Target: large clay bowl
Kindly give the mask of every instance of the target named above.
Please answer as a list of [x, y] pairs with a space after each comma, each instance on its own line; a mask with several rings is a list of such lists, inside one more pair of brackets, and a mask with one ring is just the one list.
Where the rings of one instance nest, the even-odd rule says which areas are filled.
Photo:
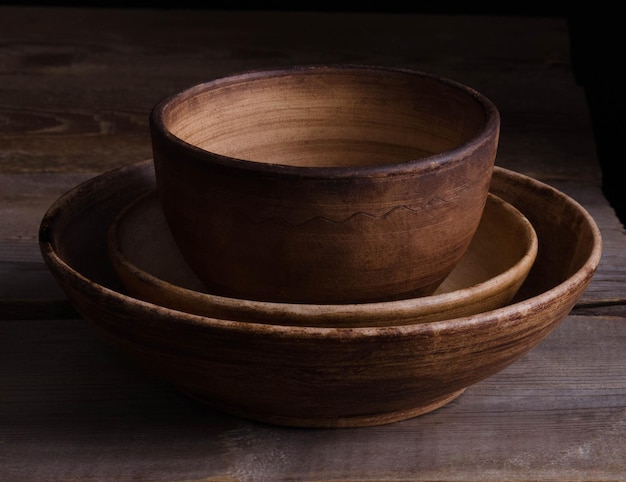
[[311, 66], [239, 74], [195, 85], [156, 104], [149, 118], [158, 191], [163, 210], [182, 255], [211, 293], [237, 298], [296, 303], [347, 303], [384, 301], [432, 294], [463, 256], [479, 224], [487, 195], [498, 144], [500, 117], [495, 105], [468, 86], [430, 74], [393, 68], [362, 66]]
[[153, 165], [148, 160], [107, 173], [82, 184], [60, 198], [49, 208], [40, 225], [40, 244], [43, 258], [77, 310], [99, 330], [103, 337], [128, 356], [192, 396], [223, 412], [275, 424], [309, 427], [350, 427], [381, 424], [405, 419], [432, 411], [458, 397], [469, 386], [504, 369], [542, 341], [566, 316], [590, 283], [601, 257], [601, 236], [593, 219], [576, 201], [547, 185], [517, 173], [496, 168], [490, 190], [518, 208], [532, 222], [539, 239], [538, 257], [513, 303], [501, 308], [467, 317], [395, 327], [340, 328], [296, 327], [243, 322], [192, 315], [124, 295], [107, 255], [107, 230], [116, 215], [139, 194], [154, 188]]
[[298, 326], [352, 327], [363, 326], [386, 326], [428, 322], [464, 316], [501, 307], [510, 302], [530, 271], [536, 257], [538, 245], [537, 236], [531, 224], [518, 210], [495, 195], [490, 194], [479, 226], [465, 255], [433, 295], [387, 302], [351, 304], [299, 304], [266, 302], [223, 297], [209, 294], [182, 258], [165, 220], [155, 190], [140, 196], [121, 212], [110, 228], [108, 238], [108, 251], [113, 266], [128, 294], [140, 299], [194, 314], [243, 321]]

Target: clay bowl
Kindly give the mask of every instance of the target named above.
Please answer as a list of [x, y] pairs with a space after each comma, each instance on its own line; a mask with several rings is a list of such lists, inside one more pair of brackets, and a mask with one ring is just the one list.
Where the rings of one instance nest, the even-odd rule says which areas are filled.
[[152, 190], [130, 203], [112, 224], [108, 234], [108, 252], [113, 266], [127, 293], [134, 297], [179, 310], [205, 316], [243, 321], [298, 326], [354, 327], [399, 325], [440, 320], [468, 315], [501, 307], [510, 301], [525, 279], [536, 257], [538, 244], [536, 233], [530, 223], [518, 210], [495, 195], [490, 193], [480, 224], [465, 255], [433, 295], [402, 300], [374, 303], [324, 305], [280, 303], [236, 299], [209, 294], [182, 258], [164, 218], [156, 192]]
[[204, 317], [175, 310], [124, 295], [107, 255], [107, 229], [116, 217], [138, 194], [155, 188], [152, 161], [145, 161], [104, 174], [82, 184], [57, 200], [43, 216], [39, 233], [42, 256], [75, 307], [113, 346], [185, 393], [220, 411], [264, 422], [299, 427], [351, 427], [384, 424], [424, 414], [449, 403], [470, 386], [502, 370], [539, 344], [566, 316], [590, 283], [601, 257], [601, 235], [592, 217], [575, 201], [550, 186], [514, 172], [495, 168], [490, 190], [520, 210], [530, 220], [538, 236], [539, 247], [535, 263], [512, 303], [502, 308], [465, 317], [393, 327], [339, 328], [281, 326]]
[[157, 187], [164, 213], [184, 259], [211, 293], [235, 298], [294, 303], [347, 303], [385, 301], [432, 294], [463, 256], [477, 228], [486, 200], [498, 143], [500, 118], [496, 107], [480, 93], [457, 82], [421, 72], [371, 66], [316, 66], [244, 73], [199, 84], [160, 101], [151, 112], [150, 123]]

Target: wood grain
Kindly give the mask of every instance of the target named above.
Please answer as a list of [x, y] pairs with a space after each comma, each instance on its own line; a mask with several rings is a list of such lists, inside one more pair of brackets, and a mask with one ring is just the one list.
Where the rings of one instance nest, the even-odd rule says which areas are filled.
[[80, 170], [101, 172], [151, 156], [147, 117], [152, 106], [164, 96], [196, 83], [249, 69], [279, 67], [297, 64], [350, 62], [415, 68], [458, 80], [486, 94], [502, 112], [503, 134], [499, 154], [499, 164], [538, 177], [558, 174], [585, 180], [599, 180], [599, 167], [593, 160], [594, 150], [583, 91], [575, 85], [570, 66], [567, 26], [563, 18], [490, 17], [481, 15], [469, 17], [408, 14], [377, 15], [353, 13], [252, 12], [110, 9], [1, 7], [0, 29], [2, 33], [0, 111], [13, 125], [19, 116], [19, 124], [0, 131], [4, 148], [0, 154], [0, 172], [64, 172]]
[[[567, 23], [560, 17], [521, 16], [192, 11], [169, 9], [56, 8], [0, 6], [0, 368], [0, 479], [15, 482], [39, 480], [211, 480], [215, 481], [376, 480], [553, 480], [625, 480], [626, 366], [626, 244], [624, 229], [600, 191], [600, 176], [584, 94], [571, 75]], [[502, 111], [502, 134], [496, 164], [546, 181], [581, 202], [601, 227], [604, 246], [600, 267], [573, 312], [542, 344], [504, 371], [476, 385], [438, 412], [389, 426], [342, 430], [292, 430], [253, 423], [207, 410], [146, 373], [107, 346], [88, 323], [76, 318], [38, 254], [36, 228], [46, 208], [62, 193], [79, 182], [111, 169], [151, 157], [147, 123], [149, 110], [162, 96], [197, 82], [243, 70], [320, 62], [359, 62], [421, 69], [459, 80], [487, 94]]]
[[547, 480], [620, 480], [626, 472], [623, 441], [626, 417], [623, 400], [626, 390], [625, 355], [626, 324], [617, 318], [571, 316], [542, 344], [512, 366], [467, 390], [460, 398], [434, 413], [388, 426], [341, 430], [287, 429], [244, 421], [209, 410], [145, 373], [103, 343], [90, 326], [79, 320], [1, 322], [0, 327], [3, 396], [0, 414], [3, 477], [16, 482], [65, 477], [70, 480], [122, 480], [131, 473], [140, 474], [147, 480], [190, 481], [226, 477], [241, 481], [312, 480]]

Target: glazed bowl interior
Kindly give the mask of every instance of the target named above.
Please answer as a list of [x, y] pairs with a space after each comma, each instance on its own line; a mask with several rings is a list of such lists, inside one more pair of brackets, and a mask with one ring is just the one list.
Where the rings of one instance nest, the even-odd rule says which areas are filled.
[[276, 303], [225, 297], [209, 293], [184, 260], [178, 249], [165, 220], [155, 190], [138, 197], [123, 210], [112, 224], [108, 236], [108, 253], [114, 268], [127, 293], [137, 298], [194, 314], [242, 321], [299, 326], [354, 327], [361, 326], [388, 326], [428, 322], [469, 315], [501, 307], [510, 301], [524, 281], [536, 258], [538, 243], [536, 234], [531, 224], [518, 210], [495, 195], [490, 194], [478, 229], [464, 257], [433, 295], [380, 303], [338, 304], [322, 304]]
[[298, 69], [265, 75], [261, 73], [211, 82], [181, 94], [164, 108], [162, 120], [171, 133], [189, 144], [223, 156], [263, 163], [313, 167], [357, 167], [398, 163], [430, 156], [454, 149], [480, 135], [487, 125], [486, 107], [480, 97], [468, 95], [468, 89], [443, 79], [378, 69], [321, 68], [304, 74]]

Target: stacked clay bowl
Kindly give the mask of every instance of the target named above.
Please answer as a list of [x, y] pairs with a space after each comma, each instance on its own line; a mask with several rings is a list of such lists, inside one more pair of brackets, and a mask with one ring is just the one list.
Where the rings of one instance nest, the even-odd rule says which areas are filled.
[[488, 191], [499, 137], [499, 112], [487, 98], [467, 86], [423, 72], [380, 67], [347, 65], [301, 67], [250, 72], [195, 85], [162, 100], [152, 110], [150, 120], [156, 182], [155, 193], [130, 205], [113, 224], [109, 236], [109, 256], [127, 292], [138, 298], [190, 313], [233, 320], [293, 326], [348, 327], [394, 326], [467, 315], [503, 306], [512, 298], [530, 270], [537, 251], [536, 233], [520, 212]]
[[141, 194], [155, 190], [153, 163], [149, 160], [109, 172], [80, 185], [56, 201], [44, 216], [39, 230], [42, 256], [77, 310], [98, 329], [103, 338], [132, 359], [195, 398], [220, 411], [268, 423], [305, 427], [352, 427], [390, 423], [430, 412], [458, 397], [468, 387], [502, 370], [539, 344], [564, 319], [591, 281], [601, 256], [601, 236], [593, 218], [576, 202], [556, 189], [531, 178], [496, 166], [489, 191], [517, 208], [533, 224], [539, 247], [534, 265], [512, 302], [496, 309], [439, 321], [394, 326], [346, 328], [293, 326], [239, 321], [191, 314], [129, 296], [120, 283], [107, 253], [108, 230], [120, 213]]
[[398, 300], [433, 294], [463, 257], [476, 231], [486, 202], [499, 139], [500, 115], [491, 101], [469, 87], [431, 74], [385, 67], [340, 65], [336, 66], [309, 66], [257, 71], [234, 75], [195, 85], [160, 101], [151, 112], [150, 123], [157, 190], [165, 218], [183, 258], [210, 293], [233, 298], [288, 303], [341, 304]]
[[113, 267], [127, 293], [137, 298], [178, 310], [205, 316], [243, 321], [298, 326], [352, 327], [379, 326], [394, 326], [435, 321], [464, 316], [501, 307], [511, 300], [526, 278], [536, 258], [538, 242], [533, 226], [520, 211], [493, 194], [489, 195], [480, 224], [465, 255], [433, 295], [376, 303], [321, 304], [279, 303], [224, 297], [209, 293], [184, 260], [172, 236], [161, 209], [156, 190], [140, 196], [126, 207], [113, 222], [108, 233], [108, 253]]
[[150, 116], [154, 158], [111, 171], [87, 181], [59, 198], [45, 214], [39, 230], [42, 256], [75, 308], [117, 349], [188, 395], [220, 411], [263, 422], [297, 427], [354, 427], [390, 423], [427, 413], [452, 401], [472, 385], [502, 370], [539, 344], [564, 319], [590, 283], [601, 256], [601, 236], [593, 219], [577, 202], [557, 190], [532, 178], [494, 166], [499, 130], [498, 110], [478, 92], [452, 81], [415, 71], [361, 66], [319, 66], [241, 74], [194, 86], [158, 103]]

